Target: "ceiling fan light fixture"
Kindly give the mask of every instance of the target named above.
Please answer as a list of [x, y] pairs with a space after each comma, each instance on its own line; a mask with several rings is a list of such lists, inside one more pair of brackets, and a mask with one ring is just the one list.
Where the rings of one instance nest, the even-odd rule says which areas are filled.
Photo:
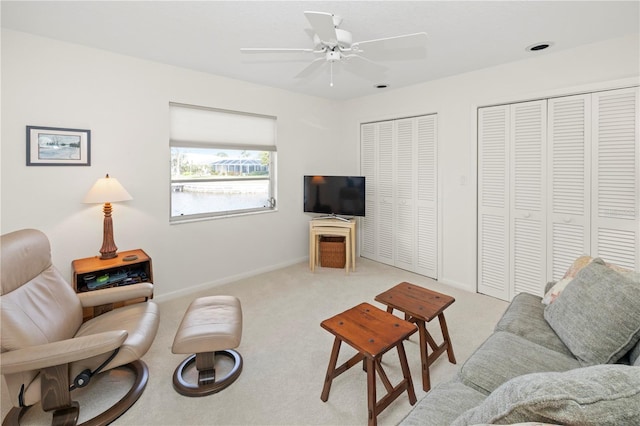
[[327, 51], [326, 56], [326, 60], [330, 62], [338, 61], [341, 59], [341, 55], [339, 51]]
[[544, 41], [546, 42], [539, 42], [526, 47], [526, 51], [534, 52], [544, 50], [552, 46], [553, 46], [554, 43], [549, 41]]

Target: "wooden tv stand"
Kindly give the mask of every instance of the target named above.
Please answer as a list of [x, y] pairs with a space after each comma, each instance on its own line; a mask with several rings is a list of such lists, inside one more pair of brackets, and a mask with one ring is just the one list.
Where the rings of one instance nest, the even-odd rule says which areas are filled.
[[346, 265], [351, 265], [351, 269], [355, 272], [356, 250], [356, 219], [354, 218], [347, 219], [325, 218], [321, 218], [319, 219], [312, 219], [310, 222], [310, 230], [309, 235], [310, 241], [309, 245], [310, 249], [309, 254], [310, 269], [313, 271], [317, 257], [317, 246], [314, 235], [317, 236], [322, 235], [325, 231], [327, 235], [331, 235], [331, 228], [346, 228], [349, 230], [350, 248], [350, 253], [345, 254], [350, 257], [350, 262], [346, 262]]

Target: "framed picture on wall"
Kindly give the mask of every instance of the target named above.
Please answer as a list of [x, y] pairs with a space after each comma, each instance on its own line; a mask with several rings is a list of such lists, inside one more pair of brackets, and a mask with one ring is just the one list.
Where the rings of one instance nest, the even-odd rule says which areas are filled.
[[90, 166], [90, 150], [91, 142], [90, 138], [91, 134], [91, 130], [46, 127], [32, 126], [26, 126], [26, 133], [27, 142], [26, 147], [26, 161], [27, 166]]

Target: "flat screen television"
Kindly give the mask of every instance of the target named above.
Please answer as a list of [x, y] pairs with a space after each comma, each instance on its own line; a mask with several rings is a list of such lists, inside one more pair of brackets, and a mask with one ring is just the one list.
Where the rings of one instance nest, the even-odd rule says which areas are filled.
[[330, 216], [365, 216], [365, 177], [361, 176], [306, 176], [304, 178], [304, 212], [313, 213], [318, 213]]

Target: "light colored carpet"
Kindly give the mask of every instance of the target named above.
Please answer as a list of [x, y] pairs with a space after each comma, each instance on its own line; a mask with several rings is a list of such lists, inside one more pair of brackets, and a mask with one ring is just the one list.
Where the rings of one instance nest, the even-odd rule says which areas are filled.
[[[356, 272], [347, 275], [340, 269], [318, 268], [314, 274], [310, 272], [306, 262], [160, 303], [161, 319], [159, 331], [152, 346], [143, 359], [149, 365], [150, 379], [147, 388], [137, 403], [113, 424], [120, 425], [359, 425], [367, 423], [367, 402], [366, 375], [358, 365], [334, 379], [328, 402], [321, 402], [320, 397], [334, 336], [320, 327], [321, 321], [362, 302], [385, 308], [373, 300], [376, 295], [402, 281], [408, 281], [455, 297], [456, 302], [446, 310], [446, 318], [458, 365], [449, 364], [445, 353], [430, 367], [432, 387], [451, 378], [462, 364], [490, 333], [507, 306], [506, 302], [443, 285], [428, 278], [359, 257]], [[244, 367], [238, 380], [220, 393], [198, 398], [190, 398], [179, 395], [172, 389], [172, 373], [185, 356], [171, 354], [171, 347], [176, 329], [189, 303], [197, 296], [226, 294], [238, 297], [242, 305], [244, 323], [242, 341], [237, 350], [243, 355]], [[109, 401], [119, 392], [118, 379], [124, 373], [115, 372], [101, 379], [101, 387], [90, 385], [84, 395], [73, 395], [81, 404], [81, 421], [90, 417], [103, 401]], [[415, 333], [405, 345], [418, 403], [425, 395], [421, 383], [418, 337]], [[379, 425], [395, 425], [412, 409], [405, 392], [378, 416]], [[400, 381], [401, 375], [397, 354], [393, 351], [384, 356], [383, 365], [394, 385]], [[24, 420], [28, 424], [48, 424], [51, 418], [39, 414], [39, 407], [34, 407]], [[427, 327], [438, 343], [442, 340], [438, 322], [433, 320]], [[343, 344], [338, 362], [343, 362], [355, 353], [348, 345]], [[2, 407], [3, 418], [10, 407], [3, 386]], [[383, 395], [384, 386], [378, 382], [378, 399]]]

